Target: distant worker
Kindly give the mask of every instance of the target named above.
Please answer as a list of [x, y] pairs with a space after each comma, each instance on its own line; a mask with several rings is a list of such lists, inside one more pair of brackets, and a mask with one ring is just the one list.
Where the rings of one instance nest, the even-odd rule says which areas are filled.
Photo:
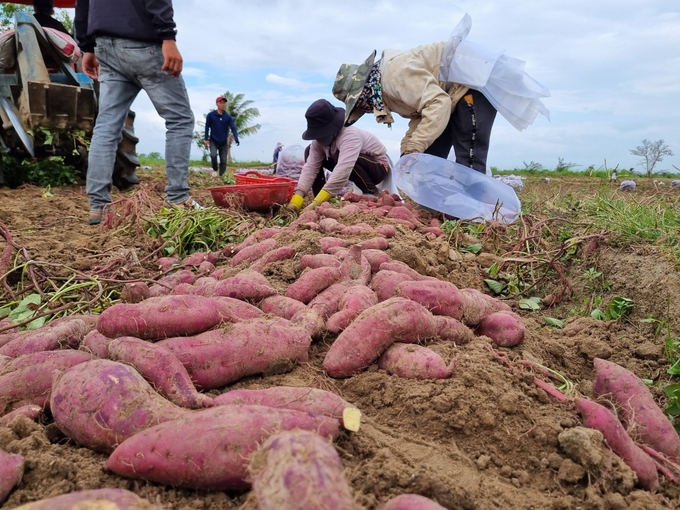
[[171, 0], [157, 0], [153, 2], [113, 2], [109, 0], [77, 0], [75, 15], [75, 29], [79, 45], [83, 53], [83, 71], [87, 76], [100, 82], [99, 107], [89, 153], [86, 188], [90, 203], [89, 224], [94, 225], [102, 222], [105, 208], [111, 201], [110, 191], [117, 149], [129, 108], [141, 90], [145, 90], [159, 115], [165, 120], [166, 129], [165, 152], [167, 184], [165, 188], [166, 200], [170, 205], [191, 209], [203, 208], [189, 195], [190, 189], [187, 180], [194, 127], [194, 117], [184, 81], [181, 75], [183, 60], [175, 41], [176, 31]]
[[279, 154], [283, 148], [283, 144], [280, 142], [278, 142], [274, 150], [273, 155], [273, 162], [274, 166], [278, 162]]
[[426, 153], [446, 159], [452, 147], [458, 163], [486, 174], [490, 137], [497, 110], [520, 131], [532, 123], [539, 112], [548, 117], [549, 112], [538, 98], [549, 96], [549, 91], [524, 73], [523, 62], [464, 41], [471, 27], [471, 17], [466, 14], [454, 31], [449, 41], [420, 46], [405, 52], [385, 50], [381, 59], [374, 63], [375, 51], [360, 65], [343, 64], [337, 74], [333, 89], [334, 96], [346, 105], [345, 125], [352, 125], [365, 113], [373, 114], [377, 122], [390, 126], [393, 122], [392, 111], [409, 120], [409, 127], [401, 143], [401, 155], [412, 153]]
[[34, 13], [34, 17], [42, 27], [51, 28], [69, 35], [72, 35], [59, 20], [53, 17], [54, 13], [54, 5], [53, 0], [33, 0]]
[[[310, 106], [305, 114], [307, 121], [307, 129], [302, 135], [303, 140], [314, 140], [309, 147], [309, 155], [304, 164], [293, 196], [289, 204], [289, 208], [297, 211], [301, 209], [305, 197], [311, 189], [315, 197], [309, 208], [313, 208], [339, 194], [350, 179], [365, 194], [379, 194], [378, 187], [387, 176], [391, 168], [386, 148], [373, 134], [355, 127], [344, 127], [345, 109], [334, 106], [325, 99], [319, 99]], [[324, 167], [332, 172], [326, 181]]]
[[611, 181], [613, 182], [617, 182], [617, 172], [616, 168], [614, 169], [613, 170], [611, 176]]
[[230, 129], [237, 147], [240, 144], [236, 127], [233, 117], [224, 111], [227, 103], [225, 96], [220, 96], [216, 98], [216, 110], [213, 110], [207, 114], [205, 125], [205, 146], [210, 149], [211, 164], [213, 171], [218, 171], [218, 164], [217, 157], [219, 153], [219, 177], [225, 173], [227, 164], [228, 135]]

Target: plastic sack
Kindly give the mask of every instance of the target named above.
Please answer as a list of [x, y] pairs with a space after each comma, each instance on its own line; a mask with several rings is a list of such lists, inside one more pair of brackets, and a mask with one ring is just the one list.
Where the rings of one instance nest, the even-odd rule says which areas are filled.
[[449, 160], [426, 154], [414, 153], [403, 156], [395, 165], [393, 171], [394, 182], [400, 190], [419, 205], [448, 215], [456, 218], [477, 221], [496, 219], [502, 223], [511, 223], [516, 220], [521, 210], [521, 203], [513, 188], [491, 177]]
[[298, 181], [300, 177], [302, 168], [304, 164], [304, 153], [305, 149], [302, 145], [296, 144], [285, 147], [279, 154], [276, 169], [276, 176], [281, 177], [286, 177]]
[[16, 59], [15, 30], [11, 29], [0, 33], [0, 68], [7, 69], [14, 67]]
[[81, 53], [79, 47], [71, 36], [63, 32], [47, 27], [42, 27], [45, 34], [50, 42], [64, 61], [72, 63], [76, 63], [81, 57]]

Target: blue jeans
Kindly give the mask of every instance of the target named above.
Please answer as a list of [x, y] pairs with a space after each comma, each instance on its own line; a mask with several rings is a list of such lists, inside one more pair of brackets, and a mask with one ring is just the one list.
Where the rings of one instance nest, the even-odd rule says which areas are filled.
[[86, 185], [91, 210], [98, 210], [111, 202], [110, 192], [117, 147], [121, 138], [127, 112], [140, 91], [145, 90], [159, 115], [166, 121], [166, 142], [165, 153], [167, 184], [165, 189], [168, 202], [176, 204], [189, 199], [189, 187], [187, 178], [194, 125], [194, 119], [185, 85], [182, 77], [172, 77], [160, 69], [165, 61], [160, 44], [109, 37], [97, 37], [95, 53], [100, 65], [99, 81], [100, 85], [99, 108], [90, 148]]

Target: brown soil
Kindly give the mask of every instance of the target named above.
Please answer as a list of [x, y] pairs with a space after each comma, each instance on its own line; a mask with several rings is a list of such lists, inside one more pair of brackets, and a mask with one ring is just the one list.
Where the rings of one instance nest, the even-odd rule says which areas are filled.
[[[565, 318], [569, 308], [578, 307], [584, 295], [578, 291], [579, 278], [569, 277], [578, 292], [554, 310], [535, 313], [512, 307], [523, 316], [528, 331], [523, 345], [510, 349], [497, 349], [483, 336], [449, 354], [461, 355], [452, 378], [441, 380], [409, 380], [391, 376], [374, 366], [359, 375], [337, 381], [324, 375], [320, 366], [333, 336], [312, 345], [309, 364], [282, 376], [250, 377], [232, 387], [260, 388], [275, 385], [310, 385], [333, 390], [361, 409], [364, 418], [359, 433], [343, 433], [336, 444], [358, 504], [372, 510], [397, 494], [416, 493], [432, 498], [448, 509], [635, 509], [680, 508], [680, 487], [662, 478], [661, 489], [655, 495], [636, 487], [633, 473], [603, 446], [600, 436], [584, 433], [571, 403], [559, 403], [533, 384], [534, 373], [518, 362], [527, 359], [558, 371], [575, 384], [579, 394], [592, 397], [593, 357], [606, 358], [660, 384], [667, 382], [663, 335], [655, 336], [654, 325], [638, 322], [645, 317], [668, 318], [675, 333], [680, 329], [680, 275], [653, 247], [626, 252], [604, 245], [570, 273], [576, 276], [590, 267], [599, 269], [612, 285], [611, 294], [632, 298], [636, 305], [630, 319], [606, 323], [588, 318], [569, 318], [562, 330], [546, 327], [543, 315]], [[0, 430], [0, 447], [25, 456], [26, 468], [24, 478], [1, 508], [5, 509], [74, 490], [114, 487], [125, 488], [171, 509], [211, 509], [253, 508], [247, 494], [185, 490], [126, 479], [104, 471], [105, 456], [72, 444], [46, 416], [40, 425], [22, 419]], [[0, 189], [0, 222], [8, 227], [15, 242], [33, 257], [88, 273], [114, 259], [133, 254], [141, 260], [155, 246], [146, 239], [87, 225], [87, 201], [82, 187], [52, 189], [53, 198], [42, 198], [40, 188]], [[426, 240], [422, 235], [400, 228], [387, 252], [424, 274], [485, 291], [486, 272], [480, 256], [452, 253], [446, 240]], [[302, 230], [278, 241], [294, 246], [300, 254], [320, 252], [317, 232]], [[300, 274], [294, 261], [273, 264], [265, 275], [282, 290]], [[542, 193], [546, 184], [529, 181], [524, 192]], [[206, 190], [194, 187], [194, 196], [205, 203], [211, 201]], [[651, 388], [661, 406], [664, 402], [662, 389], [656, 384]], [[143, 175], [143, 186], [163, 188]], [[7, 245], [0, 236], [0, 254]]]

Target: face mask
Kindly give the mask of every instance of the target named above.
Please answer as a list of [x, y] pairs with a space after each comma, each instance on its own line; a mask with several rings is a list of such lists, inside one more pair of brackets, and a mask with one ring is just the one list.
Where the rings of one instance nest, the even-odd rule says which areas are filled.
[[332, 143], [335, 137], [335, 135], [330, 135], [322, 138], [318, 138], [316, 141], [324, 147], [329, 147]]

